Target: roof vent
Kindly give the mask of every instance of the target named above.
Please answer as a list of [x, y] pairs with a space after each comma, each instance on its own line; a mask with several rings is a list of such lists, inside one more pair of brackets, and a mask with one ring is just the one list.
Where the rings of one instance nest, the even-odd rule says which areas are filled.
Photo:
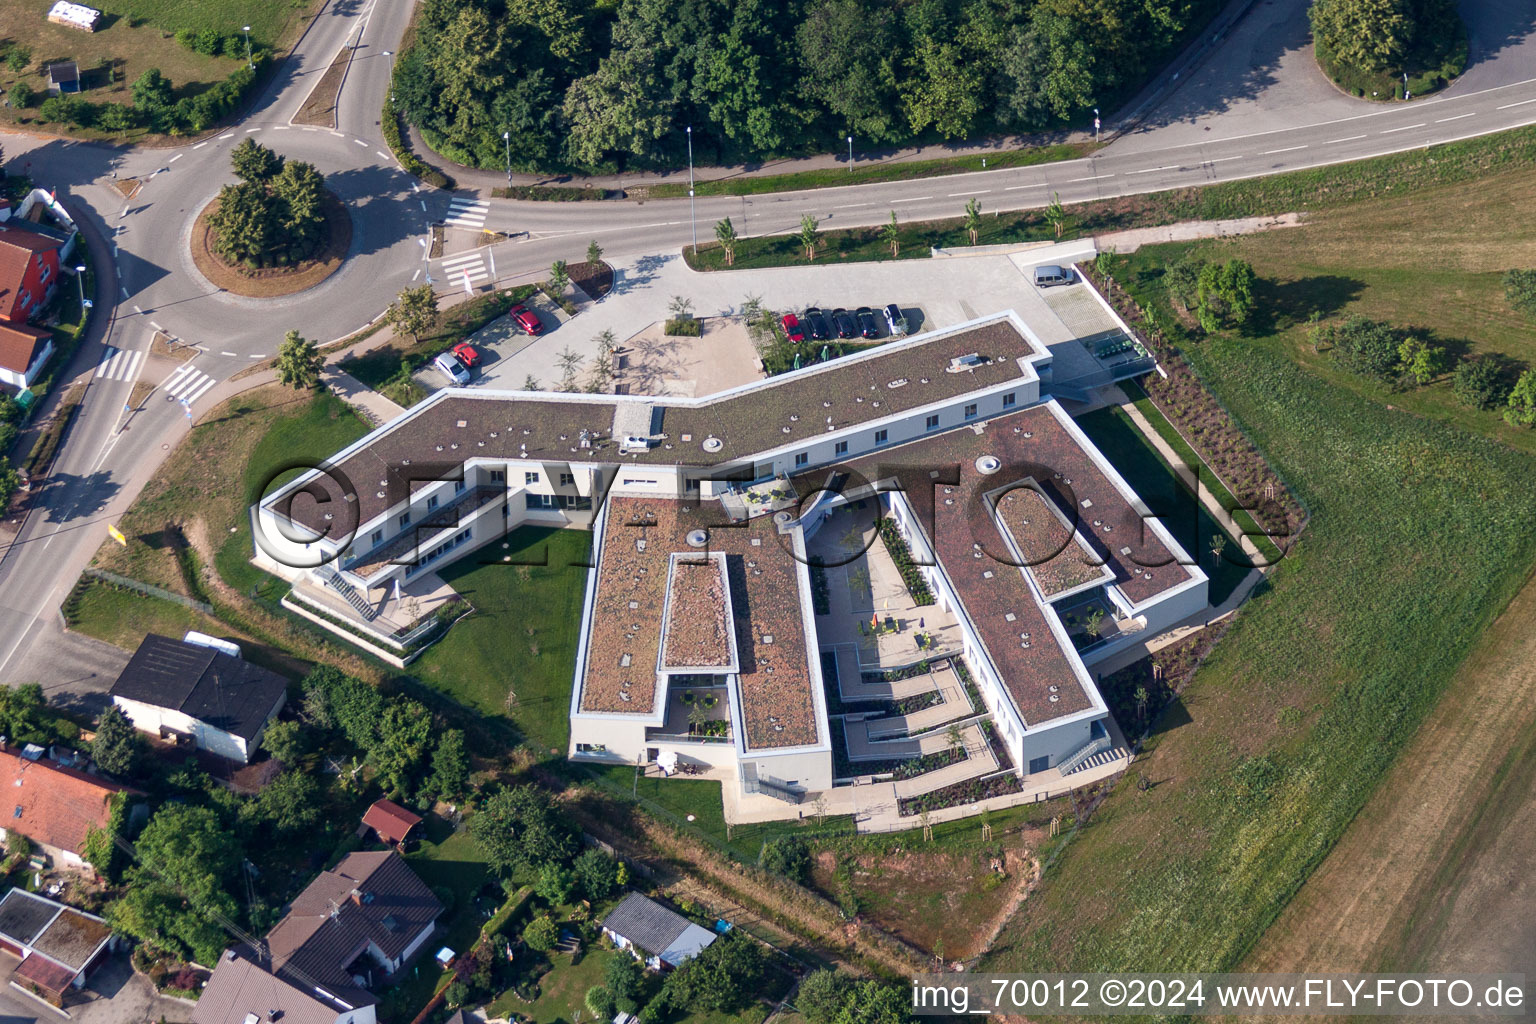
[[907, 385], [909, 382], [909, 378], [901, 377], [887, 383], [887, 388], [893, 390]]
[[1001, 461], [996, 457], [992, 455], [984, 455], [975, 460], [975, 465], [978, 472], [987, 475], [993, 474], [999, 471], [1002, 465]]
[[791, 433], [791, 428], [786, 425], [781, 428], [782, 433], [787, 434]]
[[701, 548], [705, 547], [708, 541], [708, 532], [702, 529], [694, 529], [687, 533], [685, 539], [688, 545], [695, 548]]
[[1056, 694], [1051, 694], [1048, 698], [1049, 702], [1054, 703], [1059, 702], [1060, 697]]
[[723, 448], [723, 443], [718, 437], [709, 436], [704, 439], [701, 445], [704, 451], [713, 453], [718, 452]]
[[1055, 693], [1059, 691], [1059, 686], [1056, 684], [1051, 684], [1048, 689], [1050, 693]]

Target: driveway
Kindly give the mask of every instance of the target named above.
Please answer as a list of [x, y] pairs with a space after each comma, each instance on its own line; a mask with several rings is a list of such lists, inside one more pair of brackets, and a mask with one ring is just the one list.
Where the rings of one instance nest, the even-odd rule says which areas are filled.
[[162, 1020], [170, 1024], [182, 1024], [191, 1020], [193, 1004], [159, 996], [147, 979], [133, 971], [126, 954], [118, 954], [109, 959], [90, 977], [88, 992], [96, 997], [70, 1006], [68, 1017], [44, 1003], [10, 986], [11, 975], [19, 960], [9, 953], [0, 953], [0, 1024], [61, 1024], [72, 1019], [75, 1024], [153, 1024]]

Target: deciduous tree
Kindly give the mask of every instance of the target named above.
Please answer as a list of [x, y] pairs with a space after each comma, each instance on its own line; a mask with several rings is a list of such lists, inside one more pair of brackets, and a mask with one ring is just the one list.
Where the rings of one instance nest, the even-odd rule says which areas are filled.
[[281, 344], [276, 359], [276, 370], [279, 382], [297, 390], [313, 389], [318, 386], [324, 359], [314, 342], [302, 337], [297, 330], [289, 330]]
[[385, 320], [399, 331], [409, 334], [414, 342], [419, 342], [423, 334], [437, 326], [439, 315], [438, 298], [432, 285], [424, 284], [416, 287], [407, 287], [401, 291], [396, 301], [385, 312]]

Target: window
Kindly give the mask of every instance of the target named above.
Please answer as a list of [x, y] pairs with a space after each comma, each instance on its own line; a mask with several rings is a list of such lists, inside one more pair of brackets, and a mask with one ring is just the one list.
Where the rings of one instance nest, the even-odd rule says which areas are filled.
[[408, 511], [399, 515], [399, 525], [402, 529], [409, 526], [411, 521], [411, 513]]
[[373, 531], [371, 538], [371, 544], [377, 545], [383, 541], [383, 529]]
[[927, 416], [925, 423], [925, 429], [929, 430], [936, 429], [939, 425], [939, 421], [940, 417], [936, 414], [932, 414]]
[[525, 493], [525, 508], [531, 511], [546, 510], [556, 507], [556, 495]]
[[51, 275], [52, 270], [50, 266], [40, 260], [41, 266], [41, 271], [39, 281], [45, 283]]
[[1005, 408], [1010, 408], [1016, 405], [1016, 392], [1007, 392], [1002, 397], [1002, 406]]
[[801, 452], [803, 453], [797, 453], [794, 458], [794, 466], [797, 468], [805, 467], [808, 463], [808, 453]]
[[506, 472], [503, 470], [492, 470], [490, 473], [490, 479], [494, 482], [505, 482], [506, 478]]
[[560, 473], [560, 486], [574, 486], [574, 475], [570, 473]]
[[437, 508], [439, 504], [439, 496], [434, 495], [429, 497], [427, 503], [426, 508], [429, 512]]
[[560, 507], [566, 510], [591, 510], [591, 498], [580, 495], [558, 495]]
[[1028, 772], [1030, 774], [1034, 774], [1045, 771], [1049, 768], [1049, 756], [1030, 758]]
[[874, 439], [874, 443], [877, 445], [887, 443], [888, 439], [888, 430], [882, 429], [875, 432]]
[[964, 408], [964, 418], [968, 419], [977, 417], [978, 407], [976, 403], [966, 404]]
[[840, 456], [847, 455], [849, 447], [849, 442], [846, 440], [835, 442], [835, 455]]
[[463, 480], [459, 480], [455, 482], [454, 494], [462, 494], [466, 488], [466, 482]]
[[530, 471], [525, 473], [525, 484], [529, 485], [539, 483], [540, 475], [538, 472]]

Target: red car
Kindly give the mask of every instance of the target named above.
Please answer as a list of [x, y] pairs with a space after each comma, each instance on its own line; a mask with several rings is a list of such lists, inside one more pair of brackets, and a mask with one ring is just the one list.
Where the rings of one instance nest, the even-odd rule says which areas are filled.
[[537, 314], [520, 304], [515, 306], [510, 310], [510, 314], [523, 330], [532, 335], [542, 334], [543, 326]]
[[451, 352], [466, 368], [473, 369], [479, 365], [480, 356], [473, 346], [465, 341], [453, 347]]
[[791, 313], [781, 316], [781, 324], [789, 341], [796, 344], [804, 342], [806, 337], [804, 330], [795, 314]]

